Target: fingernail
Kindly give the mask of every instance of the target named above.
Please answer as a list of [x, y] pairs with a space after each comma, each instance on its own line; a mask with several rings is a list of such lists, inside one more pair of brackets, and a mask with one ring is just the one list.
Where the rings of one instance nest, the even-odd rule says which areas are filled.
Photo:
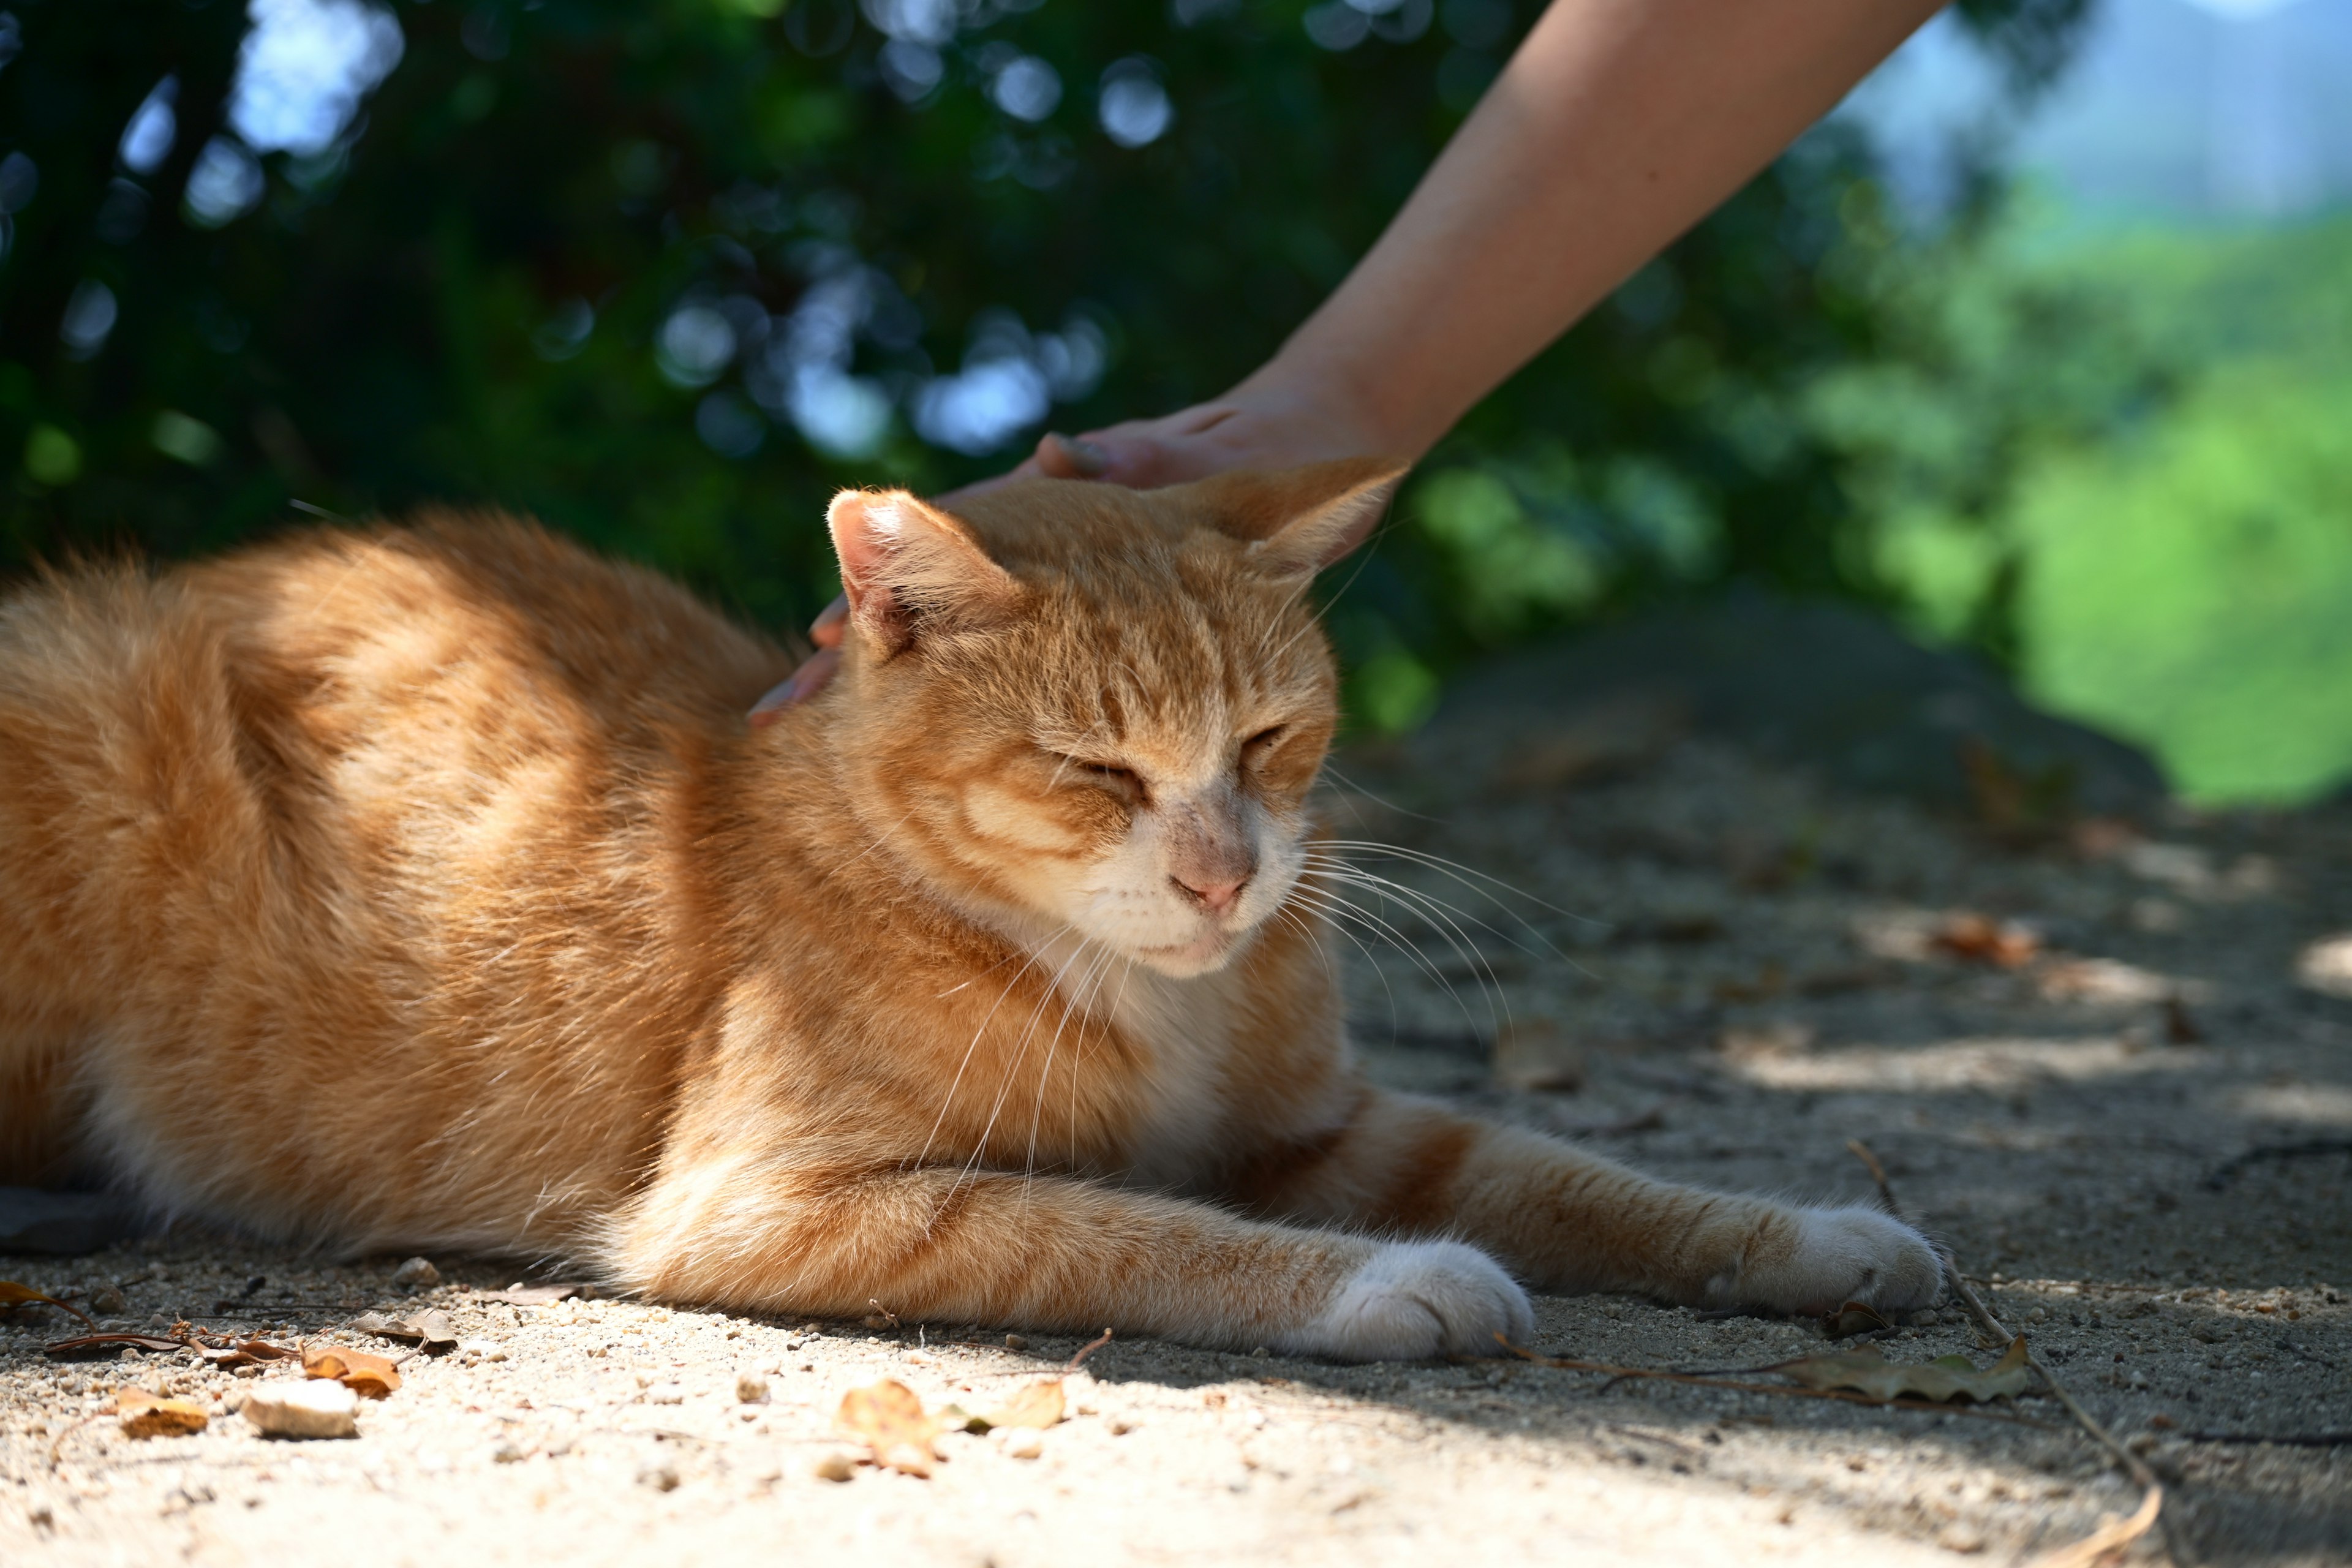
[[1083, 474], [1092, 477], [1105, 472], [1110, 465], [1110, 456], [1104, 448], [1092, 442], [1052, 432], [1051, 438], [1058, 444], [1072, 467]]

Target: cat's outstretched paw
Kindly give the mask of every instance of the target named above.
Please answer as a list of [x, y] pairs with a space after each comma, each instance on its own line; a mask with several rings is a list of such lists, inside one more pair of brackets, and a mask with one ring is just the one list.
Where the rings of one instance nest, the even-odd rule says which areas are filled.
[[1340, 1287], [1316, 1318], [1270, 1342], [1283, 1352], [1352, 1361], [1417, 1360], [1450, 1353], [1491, 1354], [1498, 1352], [1497, 1332], [1522, 1342], [1532, 1328], [1532, 1314], [1523, 1289], [1486, 1255], [1469, 1246], [1449, 1241], [1382, 1244]]
[[1929, 1305], [1940, 1296], [1943, 1282], [1939, 1259], [1927, 1240], [1907, 1225], [1874, 1209], [1849, 1208], [1783, 1210], [1761, 1236], [1736, 1278], [1724, 1282], [1717, 1292], [1733, 1304], [1788, 1312], [1819, 1313], [1832, 1310], [1847, 1301], [1860, 1301], [1883, 1310], [1902, 1311]]

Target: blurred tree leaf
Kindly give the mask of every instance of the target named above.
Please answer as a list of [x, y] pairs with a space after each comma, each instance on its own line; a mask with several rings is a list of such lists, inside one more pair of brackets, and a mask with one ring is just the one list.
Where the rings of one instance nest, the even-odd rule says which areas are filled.
[[[353, 517], [433, 502], [509, 505], [676, 572], [768, 622], [803, 616], [833, 591], [821, 504], [838, 483], [950, 484], [999, 468], [1039, 430], [1168, 409], [1222, 390], [1274, 349], [1373, 237], [1536, 14], [1532, 0], [1408, 0], [1376, 14], [1331, 0], [1174, 0], [1166, 7], [1006, 0], [476, 0], [379, 7], [370, 1], [15, 0], [0, 77], [1, 548], [14, 563], [131, 544], [166, 556], [218, 547], [316, 510]], [[1745, 576], [1803, 591], [1883, 595], [1854, 483], [1856, 441], [1809, 417], [1811, 388], [1832, 369], [1934, 374], [1913, 302], [1886, 282], [1915, 252], [1972, 243], [1968, 216], [1919, 235], [1885, 212], [1860, 134], [1836, 124], [1818, 131], [1472, 415], [1347, 592], [1335, 625], [1352, 660], [1379, 668], [1379, 719], [1399, 724], [1427, 710], [1430, 674], [1473, 651], [1635, 598]], [[1968, 0], [1968, 13], [2032, 79], [2053, 69], [2082, 0]]]

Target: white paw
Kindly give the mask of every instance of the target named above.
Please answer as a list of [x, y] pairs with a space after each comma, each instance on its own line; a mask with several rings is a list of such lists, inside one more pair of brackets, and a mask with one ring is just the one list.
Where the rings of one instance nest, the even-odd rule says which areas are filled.
[[1524, 1290], [1486, 1255], [1469, 1246], [1449, 1241], [1382, 1244], [1338, 1290], [1316, 1319], [1269, 1342], [1276, 1351], [1353, 1361], [1417, 1360], [1450, 1353], [1500, 1354], [1497, 1332], [1523, 1343], [1532, 1328], [1532, 1316]]
[[1735, 1304], [1759, 1306], [1783, 1312], [1825, 1313], [1853, 1300], [1884, 1310], [1903, 1311], [1929, 1305], [1942, 1293], [1939, 1258], [1925, 1237], [1906, 1225], [1874, 1209], [1850, 1208], [1783, 1210], [1770, 1239], [1759, 1245], [1736, 1279], [1724, 1291]]

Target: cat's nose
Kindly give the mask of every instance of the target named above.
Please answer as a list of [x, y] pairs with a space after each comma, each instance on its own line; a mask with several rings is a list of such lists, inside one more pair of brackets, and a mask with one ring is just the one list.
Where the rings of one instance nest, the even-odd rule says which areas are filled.
[[1213, 913], [1222, 915], [1231, 909], [1237, 900], [1248, 879], [1244, 877], [1222, 880], [1202, 878], [1195, 879], [1181, 876], [1171, 876], [1171, 882], [1193, 898]]

